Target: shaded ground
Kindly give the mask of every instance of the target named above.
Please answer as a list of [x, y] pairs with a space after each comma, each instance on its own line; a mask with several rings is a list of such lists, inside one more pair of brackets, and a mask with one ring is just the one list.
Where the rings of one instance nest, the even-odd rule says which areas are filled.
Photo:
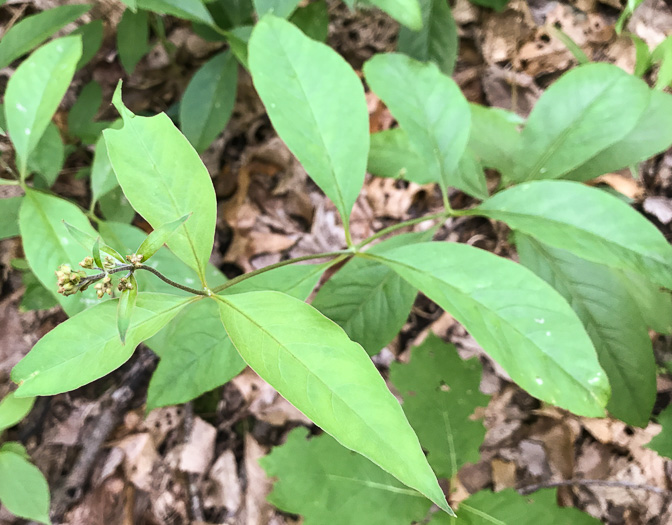
[[[264, 502], [271, 483], [256, 462], [294, 426], [310, 423], [249, 370], [228, 384], [187, 405], [156, 410], [144, 417], [146, 386], [157, 359], [142, 346], [133, 359], [114, 374], [71, 393], [39, 400], [29, 417], [6, 436], [24, 442], [53, 489], [53, 505], [69, 524], [173, 524], [197, 522], [260, 525], [298, 522]], [[451, 504], [483, 488], [523, 487], [579, 478], [625, 482], [619, 487], [577, 485], [559, 489], [560, 504], [578, 507], [611, 524], [672, 523], [670, 489], [671, 464], [643, 446], [660, 428], [653, 422], [645, 429], [631, 428], [616, 420], [589, 420], [544, 406], [510, 383], [455, 320], [420, 296], [403, 331], [375, 360], [382, 370], [394, 359], [406, 360], [410, 345], [419, 343], [430, 331], [457, 345], [463, 357], [478, 354], [485, 365], [481, 389], [493, 397], [483, 416], [487, 432], [480, 463], [462, 468]], [[291, 257], [341, 248], [343, 239], [334, 207], [324, 198], [273, 131], [247, 74], [241, 70], [235, 113], [225, 132], [203, 156], [214, 182], [220, 207], [213, 262], [230, 277]], [[546, 25], [559, 25], [592, 59], [613, 62], [632, 72], [636, 53], [630, 39], [615, 35], [614, 26], [622, 5], [616, 0], [575, 0], [570, 2], [514, 1], [500, 14], [458, 0], [453, 7], [462, 40], [455, 78], [470, 101], [512, 109], [525, 116], [545, 87], [576, 62], [565, 46], [549, 34]], [[178, 49], [171, 58], [158, 43], [129, 78], [122, 69], [115, 54], [114, 33], [124, 5], [100, 0], [91, 14], [106, 21], [106, 40], [96, 58], [78, 75], [56, 119], [62, 126], [79, 89], [92, 79], [100, 82], [107, 102], [119, 78], [125, 78], [125, 102], [136, 112], [171, 110], [194, 72], [218, 46], [197, 38], [181, 20], [167, 22], [167, 37]], [[10, 369], [42, 335], [66, 318], [58, 308], [22, 313], [18, 307], [24, 291], [19, 272], [11, 268], [10, 261], [22, 255], [19, 239], [0, 241], [0, 396], [8, 389]], [[394, 222], [438, 211], [442, 203], [436, 188], [369, 177], [351, 218], [354, 240], [361, 239]], [[342, 4], [331, 2], [330, 42], [357, 69], [373, 52], [393, 50], [398, 26], [379, 11], [349, 13]], [[635, 200], [635, 205], [672, 238], [672, 152], [644, 164], [640, 181], [626, 173], [612, 174], [599, 180]], [[466, 242], [515, 259], [504, 228], [481, 218], [458, 218], [445, 223], [436, 238]], [[672, 11], [665, 1], [646, 1], [628, 27], [653, 47], [672, 30]], [[75, 177], [79, 168], [89, 164], [92, 152], [82, 149], [72, 155], [53, 190], [86, 205], [88, 201], [87, 181]], [[40, 1], [31, 3], [11, 2], [0, 9], [0, 21], [6, 25], [20, 16], [63, 3]], [[372, 130], [389, 129], [394, 120], [371, 93], [368, 97]], [[671, 402], [672, 380], [666, 374], [659, 378], [656, 414]], [[661, 364], [672, 352], [670, 337], [655, 336], [654, 346]], [[455, 192], [451, 202], [457, 209], [471, 204], [468, 196]], [[111, 107], [98, 115], [102, 120], [115, 117]], [[15, 523], [0, 510], [0, 523]], [[2, 85], [11, 71], [3, 70]]]

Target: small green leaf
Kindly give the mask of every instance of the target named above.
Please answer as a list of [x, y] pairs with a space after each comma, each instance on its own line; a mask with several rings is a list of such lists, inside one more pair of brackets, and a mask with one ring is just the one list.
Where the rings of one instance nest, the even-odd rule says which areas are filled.
[[267, 501], [285, 512], [303, 515], [303, 525], [351, 525], [360, 523], [370, 525], [407, 525], [411, 523], [421, 523], [430, 506], [429, 502], [418, 493], [406, 488], [392, 476], [365, 458], [340, 445], [336, 440], [326, 434], [306, 440], [308, 432], [306, 428], [295, 428], [287, 437], [285, 444], [273, 448], [270, 454], [259, 461], [269, 478], [278, 478]]
[[26, 287], [19, 308], [20, 312], [35, 310], [47, 310], [59, 304], [51, 291], [46, 289], [31, 270], [28, 268], [22, 272], [22, 283]]
[[82, 55], [76, 66], [77, 71], [84, 67], [97, 53], [102, 45], [104, 33], [103, 20], [97, 19], [80, 26], [69, 34], [72, 36], [80, 36], [82, 40]]
[[398, 51], [422, 62], [434, 62], [444, 74], [451, 75], [455, 65], [459, 44], [457, 26], [453, 17], [450, 6], [446, 0], [419, 0], [422, 14], [422, 28], [418, 31], [412, 31], [405, 27], [400, 28], [398, 44]]
[[205, 23], [207, 25], [214, 25], [214, 20], [201, 0], [136, 0], [137, 7], [143, 9], [161, 14], [167, 14], [195, 22]]
[[489, 195], [487, 185], [487, 180], [482, 166], [472, 150], [467, 148], [462, 156], [460, 160], [452, 182], [453, 186], [471, 196], [482, 200], [487, 199]]
[[428, 460], [438, 477], [451, 479], [465, 463], [477, 463], [480, 458], [479, 450], [485, 436], [485, 428], [482, 421], [473, 420], [473, 416], [477, 407], [486, 407], [489, 397], [479, 392], [482, 368], [479, 359], [461, 360], [454, 345], [447, 344], [431, 333], [421, 345], [412, 349], [409, 364], [393, 362], [390, 367], [390, 379], [403, 398], [403, 409], [427, 454]]
[[254, 5], [258, 18], [261, 19], [264, 15], [269, 14], [282, 18], [288, 18], [296, 8], [299, 3], [299, 0], [253, 0]]
[[542, 489], [528, 496], [519, 495], [514, 489], [507, 489], [496, 493], [485, 490], [476, 493], [460, 503], [458, 508], [459, 518], [445, 518], [437, 513], [429, 525], [460, 525], [509, 524], [524, 525], [555, 524], [590, 525], [599, 525], [600, 521], [585, 513], [575, 508], [557, 506], [557, 489]]
[[229, 31], [226, 32], [226, 37], [232, 52], [236, 57], [240, 64], [247, 69], [249, 69], [248, 60], [248, 43], [255, 26], [247, 25], [245, 26], [235, 27]]
[[672, 405], [668, 405], [657, 417], [657, 421], [662, 427], [661, 432], [653, 437], [646, 447], [656, 452], [660, 455], [667, 458], [672, 458]]
[[501, 173], [505, 180], [511, 180], [515, 166], [514, 153], [517, 149], [520, 138], [518, 127], [523, 121], [515, 114], [499, 108], [487, 107], [475, 104], [470, 104], [471, 122], [471, 130], [469, 138], [468, 147], [480, 161], [483, 167], [495, 169]]
[[418, 0], [369, 0], [370, 4], [374, 5], [384, 11], [401, 24], [414, 31], [420, 31], [423, 25], [423, 19], [420, 5]]
[[410, 143], [407, 133], [402, 128], [395, 128], [372, 134], [367, 167], [367, 171], [377, 176], [393, 178], [398, 178], [419, 184], [425, 184], [433, 182], [432, 176], [423, 160]]
[[651, 55], [651, 63], [659, 63], [659, 67], [657, 73], [657, 77], [655, 87], [656, 90], [662, 90], [671, 85], [672, 83], [672, 36], [669, 36], [659, 44], [653, 51]]
[[150, 233], [138, 248], [135, 253], [142, 256], [142, 261], [143, 263], [152, 257], [168, 240], [178, 227], [182, 225], [189, 218], [191, 214], [188, 214], [176, 220], [165, 224]]
[[74, 74], [76, 65], [82, 53], [80, 37], [65, 37], [53, 41], [38, 49], [18, 67], [7, 84], [5, 95], [5, 112], [8, 131], [18, 157], [17, 164], [21, 175], [25, 178], [28, 158], [39, 142], [69, 85]]
[[17, 442], [4, 442], [0, 447], [0, 452], [10, 452], [16, 454], [25, 459], [30, 461], [30, 457], [25, 448], [21, 443]]
[[648, 105], [651, 92], [645, 83], [614, 65], [605, 63], [591, 63], [571, 69], [546, 90], [534, 107], [523, 130], [515, 158], [516, 162], [514, 180], [518, 182], [540, 179], [559, 178], [625, 137], [635, 126]]
[[299, 300], [278, 292], [252, 292], [238, 295], [217, 296], [222, 321], [233, 343], [243, 358], [258, 374], [318, 425], [345, 446], [362, 454], [409, 486], [421, 492], [447, 512], [451, 511], [418, 442], [399, 405], [366, 353], [359, 345], [350, 341], [344, 331], [312, 307]]
[[672, 333], [672, 295], [669, 290], [662, 289], [641, 275], [631, 271], [619, 271], [622, 283], [626, 286], [632, 300], [637, 304], [639, 312], [642, 316], [647, 326], [651, 329], [661, 334], [668, 334]]
[[65, 160], [65, 148], [58, 128], [53, 122], [49, 122], [45, 131], [29, 158], [27, 165], [28, 171], [39, 174], [44, 180], [50, 188], [54, 183], [61, 171]]
[[100, 252], [100, 236], [94, 242], [92, 249], [92, 253], [94, 262], [97, 268], [104, 268]]
[[497, 11], [501, 11], [505, 8], [509, 1], [510, 0], [469, 0], [474, 4], [486, 7], [491, 8]]
[[137, 10], [137, 0], [120, 0], [126, 5], [134, 12]]
[[18, 217], [20, 208], [23, 200], [23, 196], [4, 198], [0, 199], [0, 240], [17, 236], [20, 234], [19, 230]]
[[535, 397], [567, 409], [577, 414], [592, 417], [602, 416], [609, 396], [609, 387], [593, 346], [580, 321], [562, 296], [541, 279], [521, 265], [468, 245], [442, 242], [433, 242], [401, 247], [372, 257], [390, 267], [461, 322], [485, 351], [507, 371], [513, 380]]
[[49, 512], [50, 495], [48, 483], [38, 468], [33, 465], [21, 455], [3, 449], [0, 453], [0, 501], [11, 513], [23, 518], [50, 525]]
[[71, 109], [68, 115], [68, 130], [69, 134], [80, 138], [84, 143], [95, 143], [98, 139], [102, 130], [109, 126], [110, 122], [93, 122], [102, 102], [102, 89], [96, 81], [90, 81], [81, 91], [77, 100]]
[[121, 189], [118, 185], [111, 190], [100, 197], [98, 202], [102, 215], [106, 220], [116, 222], [129, 224], [133, 221], [136, 215], [135, 211]]
[[134, 12], [132, 9], [125, 10], [117, 27], [117, 47], [121, 63], [127, 73], [132, 74], [138, 62], [146, 55], [149, 50], [149, 34], [148, 15], [147, 11], [141, 9]]
[[335, 204], [342, 217], [347, 231], [350, 212], [363, 184], [369, 143], [368, 114], [362, 83], [344, 59], [326, 45], [312, 40], [287, 21], [268, 15], [256, 25], [249, 43], [249, 65], [255, 86], [265, 106], [275, 129], [305, 168], [309, 175]]
[[613, 393], [606, 407], [613, 416], [631, 425], [644, 426], [648, 423], [656, 396], [656, 367], [651, 340], [645, 323], [637, 304], [631, 297], [624, 282], [624, 276], [617, 270], [579, 258], [566, 251], [551, 247], [525, 235], [516, 234], [516, 243], [521, 263], [554, 287], [568, 302], [581, 320], [594, 344], [601, 366], [605, 369]]
[[93, 288], [72, 296], [65, 297], [57, 293], [57, 288], [55, 272], [61, 264], [69, 264], [73, 266], [90, 254], [91, 243], [87, 249], [77, 244], [63, 222], [66, 221], [95, 239], [97, 234], [82, 211], [75, 205], [60, 198], [27, 188], [19, 214], [19, 222], [24, 252], [32, 270], [41, 283], [54, 295], [68, 315], [73, 315], [98, 302]]
[[649, 103], [637, 122], [625, 137], [597, 154], [563, 177], [564, 178], [579, 181], [586, 181], [603, 174], [619, 170], [638, 163], [668, 149], [672, 143], [672, 119], [666, 117], [672, 113], [672, 94], [655, 91], [650, 94]]
[[[100, 242], [100, 237], [91, 235], [90, 233], [83, 231], [64, 220], [63, 222], [69, 234], [84, 248], [89, 252], [101, 251], [106, 254], [114, 258], [121, 264], [125, 264], [126, 262], [125, 258], [118, 252], [111, 247], [105, 244]], [[103, 268], [101, 257], [99, 252], [97, 258], [101, 261], [95, 261], [99, 268]]]
[[371, 88], [384, 102], [407, 134], [411, 144], [426, 163], [432, 181], [439, 183], [445, 195], [447, 187], [454, 185], [455, 176], [459, 161], [465, 150], [469, 136], [470, 122], [471, 118], [468, 104], [456, 83], [449, 77], [441, 73], [435, 64], [423, 64], [401, 54], [381, 54], [375, 56], [364, 64], [364, 73]]
[[29, 413], [33, 406], [35, 401], [35, 397], [16, 398], [13, 392], [6, 395], [0, 402], [0, 434], [4, 430], [12, 427], [18, 423]]
[[127, 333], [131, 323], [131, 317], [136, 304], [138, 292], [138, 286], [134, 275], [130, 275], [127, 281], [130, 288], [124, 289], [121, 294], [118, 304], [117, 315], [117, 327], [122, 345], [125, 345]]
[[627, 204], [601, 190], [570, 181], [536, 181], [518, 185], [503, 191], [490, 198], [469, 214], [482, 215], [505, 222], [513, 228], [529, 235], [548, 245], [566, 250], [582, 258], [614, 268], [638, 272], [660, 285], [672, 290], [672, 247], [657, 228]]
[[165, 113], [150, 117], [135, 116], [122, 104], [120, 84], [117, 88], [113, 101], [125, 122], [121, 130], [108, 129], [103, 132], [110, 161], [125, 195], [135, 210], [139, 213], [156, 229], [178, 217], [194, 212], [193, 216], [174, 232], [167, 244], [174, 253], [197, 272], [201, 281], [205, 285], [205, 267], [212, 251], [216, 216], [216, 199], [210, 176], [197, 153]]
[[326, 42], [328, 36], [329, 22], [329, 17], [328, 6], [324, 0], [319, 0], [298, 8], [289, 19], [289, 21], [303, 31], [306, 35], [314, 40], [321, 42]]
[[104, 137], [100, 136], [97, 140], [91, 170], [90, 180], [94, 203], [118, 186], [117, 180], [108, 157], [107, 149]]
[[6, 32], [0, 41], [0, 69], [7, 67], [16, 59], [29, 52], [38, 46], [57, 31], [69, 23], [74, 21], [90, 9], [92, 5], [82, 4], [66, 5], [46, 10], [23, 19]]
[[191, 80], [185, 91], [180, 104], [180, 120], [182, 131], [199, 153], [206, 150], [217, 136], [223, 131], [232, 113], [236, 97], [238, 64], [230, 50], [216, 55], [203, 65], [196, 73]]
[[125, 345], [120, 340], [117, 328], [117, 300], [106, 301], [74, 316], [48, 332], [12, 370], [11, 377], [19, 386], [14, 395], [19, 396], [44, 396], [71, 391], [108, 374], [128, 360], [139, 343], [148, 339], [173, 319], [181, 309], [194, 299], [190, 297], [142, 292], [138, 295]]

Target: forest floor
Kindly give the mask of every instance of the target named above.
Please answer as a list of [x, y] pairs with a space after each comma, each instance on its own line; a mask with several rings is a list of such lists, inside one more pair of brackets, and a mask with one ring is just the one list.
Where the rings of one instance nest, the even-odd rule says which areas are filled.
[[[7, 436], [22, 441], [51, 484], [53, 503], [67, 524], [150, 524], [225, 523], [251, 525], [299, 523], [299, 518], [282, 513], [265, 501], [272, 484], [257, 462], [295, 426], [312, 424], [248, 369], [231, 382], [184, 406], [156, 409], [146, 416], [144, 405], [148, 381], [158, 359], [142, 345], [131, 361], [110, 376], [73, 392], [39, 400], [30, 415]], [[608, 524], [672, 524], [672, 463], [644, 446], [661, 428], [655, 423], [636, 429], [614, 419], [587, 419], [542, 404], [514, 385], [452, 317], [420, 295], [401, 334], [374, 359], [384, 374], [391, 361], [408, 359], [409, 349], [433, 333], [457, 346], [462, 357], [479, 356], [484, 365], [481, 390], [492, 397], [481, 416], [487, 431], [479, 462], [463, 467], [450, 491], [453, 505], [479, 490], [552, 485], [561, 480], [611, 480], [618, 486], [578, 484], [558, 488], [559, 504], [578, 507]], [[230, 277], [292, 257], [342, 248], [343, 236], [335, 209], [311, 181], [274, 132], [247, 73], [240, 68], [237, 102], [228, 128], [203, 155], [215, 185], [219, 208], [216, 248], [211, 261]], [[460, 51], [454, 78], [470, 101], [510, 109], [525, 117], [546, 87], [577, 62], [564, 44], [549, 34], [548, 26], [560, 27], [594, 60], [613, 62], [631, 73], [635, 65], [635, 48], [630, 39], [616, 34], [614, 27], [622, 7], [618, 0], [513, 1], [500, 13], [459, 0], [451, 3], [460, 34]], [[126, 104], [136, 113], [166, 111], [177, 101], [195, 70], [223, 44], [206, 42], [192, 33], [186, 23], [168, 18], [166, 37], [177, 49], [170, 57], [159, 41], [130, 76], [123, 71], [115, 52], [115, 31], [124, 6], [119, 2], [99, 0], [91, 14], [105, 20], [105, 40], [99, 53], [77, 76], [58, 113], [63, 121], [81, 86], [94, 79], [103, 87], [103, 101], [109, 101], [119, 78], [124, 78]], [[9, 372], [39, 338], [67, 317], [58, 307], [23, 312], [19, 307], [25, 288], [10, 260], [23, 256], [19, 238], [0, 241], [0, 398], [9, 387]], [[369, 177], [352, 214], [351, 227], [356, 241], [390, 224], [437, 211], [443, 206], [437, 187]], [[330, 2], [329, 42], [358, 70], [372, 53], [394, 50], [398, 25], [380, 11], [349, 12], [341, 2]], [[628, 171], [610, 174], [595, 182], [621, 192], [672, 240], [672, 151], [641, 165], [637, 180]], [[436, 238], [467, 243], [515, 260], [516, 254], [508, 242], [508, 230], [486, 219], [465, 217], [446, 221]], [[626, 26], [653, 47], [672, 32], [672, 5], [662, 0], [646, 0]], [[86, 204], [89, 185], [75, 175], [90, 157], [71, 156], [53, 191]], [[46, 0], [28, 2], [10, 1], [0, 8], [0, 23], [64, 3]], [[372, 131], [387, 129], [395, 122], [379, 99], [368, 93]], [[661, 374], [654, 416], [672, 401], [672, 377]], [[672, 338], [655, 335], [653, 345], [660, 363], [670, 360]], [[457, 209], [471, 204], [470, 197], [455, 191], [450, 200]], [[99, 119], [114, 118], [114, 111], [105, 103]], [[17, 523], [5, 512], [0, 510], [0, 524]], [[135, 225], [148, 228], [136, 215]]]

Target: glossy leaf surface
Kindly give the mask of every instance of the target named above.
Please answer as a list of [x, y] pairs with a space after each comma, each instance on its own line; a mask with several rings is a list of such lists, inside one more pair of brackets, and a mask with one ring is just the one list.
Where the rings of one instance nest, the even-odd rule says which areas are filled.
[[391, 250], [375, 258], [390, 267], [461, 322], [485, 351], [507, 371], [513, 380], [532, 395], [581, 415], [597, 417], [602, 415], [609, 396], [609, 388], [605, 375], [598, 362], [594, 348], [580, 321], [561, 295], [523, 266], [468, 245], [435, 242], [412, 245]]

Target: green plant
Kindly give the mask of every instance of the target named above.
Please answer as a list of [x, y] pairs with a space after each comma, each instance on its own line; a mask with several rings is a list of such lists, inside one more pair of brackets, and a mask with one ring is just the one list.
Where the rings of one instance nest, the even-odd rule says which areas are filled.
[[[47, 191], [58, 174], [50, 160], [65, 157], [61, 136], [50, 121], [87, 50], [83, 31], [45, 43], [20, 64], [6, 87], [3, 126], [14, 146], [15, 163], [2, 162], [15, 177], [0, 182], [20, 186], [26, 194], [2, 204], [4, 236], [21, 234], [28, 267], [71, 318], [48, 333], [12, 371], [16, 400], [67, 392], [109, 374], [130, 358], [138, 343], [145, 342], [162, 357], [148, 393], [148, 408], [188, 401], [236, 376], [246, 363], [331, 436], [381, 467], [375, 482], [410, 495], [395, 479], [452, 513], [436, 478], [456, 475], [457, 461], [424, 454], [443, 427], [426, 428], [427, 416], [404, 412], [369, 359], [399, 332], [419, 290], [459, 320], [517, 384], [541, 400], [585, 416], [602, 417], [606, 412], [634, 425], [648, 422], [655, 396], [655, 364], [647, 327], [666, 334], [672, 332], [672, 248], [655, 227], [620, 199], [580, 182], [649, 158], [672, 144], [672, 98], [610, 64], [585, 64], [567, 73], [544, 93], [526, 122], [505, 111], [469, 104], [449, 75], [456, 55], [431, 42], [446, 35], [431, 28], [429, 10], [438, 9], [437, 20], [451, 21], [449, 10], [434, 3], [371, 1], [407, 25], [406, 50], [427, 63], [396, 53], [375, 56], [364, 65], [365, 82], [384, 101], [400, 127], [371, 135], [362, 81], [339, 55], [282, 18], [268, 13], [250, 30], [252, 11], [217, 3], [130, 0], [125, 23], [134, 28], [161, 27], [158, 12], [190, 19], [200, 33], [229, 41], [231, 50], [214, 56], [191, 80], [179, 112], [183, 134], [165, 113], [145, 118], [124, 107], [120, 83], [112, 100], [122, 119], [114, 123], [92, 122], [101, 100], [95, 85], [85, 88], [70, 113], [71, 129], [83, 143], [96, 144], [91, 174], [92, 203], [86, 210]], [[235, 78], [234, 56], [249, 71], [276, 131], [341, 214], [346, 240], [344, 249], [289, 260], [228, 280], [208, 262], [215, 232], [216, 200], [210, 177], [198, 155], [224, 127], [232, 109]], [[443, 212], [393, 225], [356, 244], [350, 236], [349, 217], [368, 168], [372, 174], [440, 185], [445, 207]], [[507, 223], [514, 231], [522, 265], [467, 245], [431, 241], [433, 232], [390, 235], [425, 220], [440, 223], [457, 216], [481, 216]], [[64, 24], [53, 12], [49, 28], [30, 31], [2, 39], [0, 55], [16, 59]], [[307, 23], [294, 2], [258, 2], [253, 7]], [[149, 236], [125, 222], [120, 196], [155, 229]], [[483, 202], [469, 209], [453, 210], [447, 195], [452, 186]], [[327, 267], [346, 262], [317, 294], [312, 306], [304, 302]], [[147, 44], [141, 43], [121, 53], [124, 67], [132, 71]], [[501, 173], [502, 187], [490, 197], [483, 168]], [[355, 455], [353, 472], [375, 468]], [[204, 338], [194, 360], [194, 337]], [[420, 498], [417, 508], [426, 512], [429, 504]], [[292, 264], [325, 259], [324, 264]]]

